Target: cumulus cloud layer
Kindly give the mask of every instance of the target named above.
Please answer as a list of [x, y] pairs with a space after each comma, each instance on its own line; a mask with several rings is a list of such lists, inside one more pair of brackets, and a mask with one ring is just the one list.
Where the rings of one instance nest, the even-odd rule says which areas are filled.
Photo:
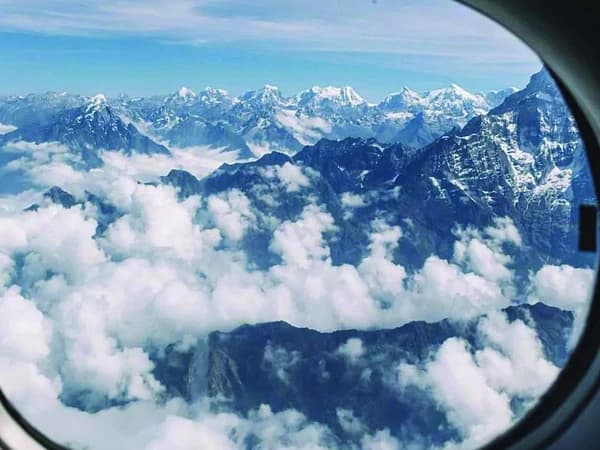
[[564, 265], [545, 265], [531, 276], [531, 285], [530, 302], [542, 301], [550, 305], [567, 310], [573, 311], [575, 315], [575, 325], [569, 339], [569, 346], [574, 347], [583, 330], [585, 323], [595, 280], [594, 270], [587, 268], [578, 268], [562, 264]]
[[545, 358], [541, 343], [534, 330], [518, 319], [510, 324], [502, 313], [494, 312], [479, 322], [478, 330], [485, 345], [483, 349], [473, 350], [465, 340], [449, 337], [422, 367], [401, 363], [397, 367], [398, 385], [401, 389], [411, 385], [430, 391], [445, 413], [449, 422], [454, 425], [461, 435], [462, 441], [445, 443], [447, 448], [462, 447], [471, 448], [478, 447], [508, 428], [515, 418], [510, 400], [518, 399], [530, 403], [535, 402], [557, 376], [559, 369]]
[[13, 126], [12, 125], [8, 125], [0, 123], [0, 135], [8, 133], [17, 129]]
[[[246, 415], [211, 412], [207, 404], [189, 405], [177, 399], [164, 403], [165, 388], [153, 375], [152, 355], [162, 353], [168, 345], [185, 351], [215, 330], [227, 331], [243, 324], [278, 320], [323, 331], [395, 327], [415, 320], [468, 319], [488, 314], [478, 325], [484, 348], [476, 351], [457, 338], [447, 340], [423, 367], [398, 363], [399, 386], [415, 385], [431, 391], [468, 446], [479, 445], [516, 419], [509, 401], [516, 397], [532, 403], [546, 388], [559, 370], [544, 358], [535, 332], [520, 320], [510, 323], [495, 311], [510, 304], [516, 291], [513, 259], [506, 249], [521, 244], [521, 238], [510, 219], [499, 219], [485, 230], [457, 229], [452, 258], [428, 257], [421, 268], [410, 272], [392, 259], [404, 230], [379, 218], [370, 224], [368, 252], [359, 265], [333, 265], [328, 237], [340, 227], [322, 205], [309, 204], [295, 220], [267, 219], [273, 230], [268, 249], [280, 259], [266, 270], [252, 270], [241, 244], [262, 218], [245, 193], [235, 189], [205, 198], [194, 196], [182, 200], [171, 186], [139, 183], [157, 180], [178, 157], [125, 156], [115, 153], [103, 155], [105, 166], [85, 173], [75, 169], [77, 161], [59, 145], [18, 143], [12, 148], [24, 156], [7, 169], [25, 170], [42, 191], [56, 182], [80, 198], [89, 190], [117, 207], [119, 215], [101, 234], [97, 234], [99, 211], [89, 201], [68, 209], [46, 202], [37, 210], [22, 210], [41, 194], [35, 190], [0, 202], [0, 316], [7, 325], [0, 330], [0, 385], [34, 423], [58, 440], [82, 446], [92, 442], [100, 448], [192, 449], [200, 438], [215, 448], [243, 448], [248, 439], [257, 439], [267, 448], [349, 448], [324, 426], [310, 422], [296, 410], [273, 413], [267, 405]], [[592, 279], [591, 270], [562, 266], [545, 266], [531, 275], [529, 299], [576, 311], [584, 309]], [[294, 351], [268, 346], [262, 361], [282, 381], [300, 357]], [[307, 185], [308, 175], [289, 163], [271, 173], [286, 192], [295, 193]], [[365, 449], [404, 447], [386, 430], [369, 430], [359, 443]], [[362, 340], [351, 339], [339, 346], [338, 352], [354, 364], [364, 356]], [[339, 426], [349, 430], [363, 430], [351, 411], [338, 411]], [[181, 166], [196, 160], [198, 176], [206, 167], [190, 153], [180, 154]], [[361, 199], [346, 196], [344, 203], [351, 208], [361, 206]], [[129, 404], [123, 409], [105, 407], [118, 402]], [[67, 405], [102, 411], [92, 414]], [[95, 441], [104, 432], [111, 437]]]

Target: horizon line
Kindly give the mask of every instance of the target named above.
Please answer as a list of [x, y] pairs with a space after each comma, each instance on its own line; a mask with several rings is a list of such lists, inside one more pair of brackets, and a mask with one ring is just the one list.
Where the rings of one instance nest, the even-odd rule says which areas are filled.
[[291, 94], [284, 93], [284, 90], [273, 84], [266, 82], [261, 87], [245, 90], [239, 94], [233, 94], [227, 89], [208, 85], [200, 89], [190, 88], [189, 85], [182, 85], [178, 88], [166, 93], [153, 93], [149, 94], [132, 96], [123, 91], [116, 94], [107, 94], [99, 91], [92, 94], [86, 94], [72, 91], [50, 90], [31, 91], [23, 94], [4, 94], [0, 93], [0, 100], [11, 98], [25, 98], [29, 96], [54, 94], [60, 96], [69, 96], [80, 97], [88, 99], [101, 95], [105, 97], [109, 100], [116, 100], [122, 97], [127, 97], [131, 100], [140, 99], [147, 99], [165, 97], [171, 96], [179, 94], [181, 90], [185, 89], [191, 91], [196, 97], [199, 93], [211, 90], [221, 91], [232, 99], [239, 99], [248, 93], [257, 92], [269, 88], [275, 89], [281, 93], [283, 99], [291, 99], [314, 88], [319, 88], [323, 89], [330, 88], [340, 89], [349, 88], [359, 95], [367, 104], [377, 104], [392, 96], [401, 94], [403, 90], [408, 90], [422, 97], [432, 92], [457, 87], [472, 95], [485, 95], [491, 93], [509, 89], [520, 90], [524, 89], [526, 85], [521, 87], [508, 85], [501, 87], [497, 87], [493, 89], [472, 91], [463, 87], [454, 81], [442, 86], [425, 90], [415, 90], [406, 85], [399, 89], [388, 93], [375, 103], [371, 101], [362, 95], [354, 88], [350, 85], [314, 85], [308, 88], [300, 90], [295, 93]]

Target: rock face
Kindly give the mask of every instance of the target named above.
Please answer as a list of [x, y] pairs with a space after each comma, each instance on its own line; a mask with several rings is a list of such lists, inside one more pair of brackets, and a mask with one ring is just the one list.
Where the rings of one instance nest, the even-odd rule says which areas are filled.
[[450, 183], [461, 191], [464, 197], [473, 199], [501, 214], [506, 213], [520, 218], [527, 236], [531, 236], [531, 243], [543, 252], [555, 257], [569, 255], [576, 246], [578, 204], [595, 202], [591, 178], [585, 158], [585, 151], [574, 123], [559, 92], [546, 71], [534, 74], [526, 88], [507, 97], [502, 104], [485, 115], [473, 119], [461, 130], [450, 134], [433, 143], [409, 169], [418, 174], [417, 179], [424, 183], [427, 178]]
[[366, 139], [348, 138], [341, 141], [322, 140], [313, 146], [308, 146], [294, 156], [294, 161], [317, 171], [329, 182], [334, 190], [339, 193], [351, 191], [360, 192], [373, 188], [378, 189], [393, 181], [412, 159], [415, 155], [416, 150], [399, 144], [387, 145], [381, 144], [374, 139]]
[[47, 143], [54, 142], [62, 144], [71, 149], [80, 153], [82, 161], [85, 165], [92, 167], [103, 164], [98, 155], [99, 150], [118, 150], [130, 154], [134, 152], [150, 154], [162, 153], [169, 154], [169, 150], [139, 132], [131, 123], [126, 124], [112, 107], [108, 103], [104, 96], [99, 95], [88, 100], [84, 106], [63, 111], [46, 122], [29, 123], [15, 130], [0, 137], [0, 145], [11, 142], [24, 141], [38, 143]]
[[44, 198], [49, 200], [53, 203], [59, 204], [68, 209], [78, 203], [74, 196], [57, 186], [54, 186], [44, 194]]
[[[95, 218], [97, 222], [96, 236], [104, 232], [108, 226], [122, 216], [122, 213], [113, 205], [96, 195], [86, 191], [82, 198], [78, 198], [57, 186], [54, 186], [43, 194], [42, 199], [42, 204], [53, 204], [60, 205], [65, 208], [79, 207], [83, 207], [87, 204], [95, 209]], [[40, 204], [34, 203], [25, 209], [25, 211], [36, 211], [40, 208]]]
[[[396, 437], [409, 430], [414, 435], [429, 436], [434, 444], [454, 438], [454, 432], [438, 409], [433, 398], [416, 389], [398, 393], [395, 367], [401, 362], [420, 365], [449, 337], [459, 337], [470, 343], [475, 349], [481, 346], [477, 332], [477, 320], [467, 323], [455, 323], [445, 320], [435, 323], [413, 322], [396, 329], [367, 331], [348, 330], [325, 333], [294, 327], [284, 322], [269, 323], [252, 326], [243, 326], [227, 333], [216, 332], [196, 348], [170, 365], [167, 360], [158, 361], [159, 377], [168, 380], [176, 373], [184, 373], [183, 393], [190, 401], [206, 394], [224, 399], [222, 407], [244, 412], [256, 409], [262, 404], [269, 404], [274, 411], [294, 408], [313, 420], [327, 425], [343, 439], [352, 437], [340, 425], [339, 410], [353, 411], [356, 418], [371, 429], [389, 428]], [[504, 311], [510, 322], [518, 319], [534, 324], [547, 358], [559, 367], [565, 363], [567, 356], [566, 340], [573, 323], [573, 314], [539, 303], [535, 305], [511, 306]], [[355, 352], [346, 351], [349, 342], [361, 343]], [[179, 363], [187, 361], [187, 371]]]
[[188, 172], [181, 170], [172, 169], [167, 176], [161, 177], [161, 181], [166, 184], [176, 186], [178, 189], [178, 193], [182, 198], [186, 198], [200, 192], [200, 182], [192, 175]]

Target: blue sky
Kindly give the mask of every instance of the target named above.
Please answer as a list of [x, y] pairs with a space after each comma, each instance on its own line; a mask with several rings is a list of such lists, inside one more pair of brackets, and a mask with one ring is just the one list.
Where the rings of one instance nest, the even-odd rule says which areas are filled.
[[0, 53], [3, 69], [0, 73], [0, 94], [20, 94], [50, 90], [92, 94], [97, 93], [143, 95], [171, 92], [183, 85], [198, 89], [209, 86], [224, 88], [235, 94], [270, 83], [278, 86], [288, 95], [313, 85], [351, 85], [368, 100], [375, 101], [405, 85], [420, 91], [443, 86], [455, 82], [472, 91], [488, 90], [512, 85], [523, 86], [531, 73], [539, 69], [540, 63], [530, 50], [500, 27], [468, 9], [449, 0], [269, 0], [253, 1], [227, 0], [108, 0], [101, 2], [86, 0], [2, 0], [0, 4]]

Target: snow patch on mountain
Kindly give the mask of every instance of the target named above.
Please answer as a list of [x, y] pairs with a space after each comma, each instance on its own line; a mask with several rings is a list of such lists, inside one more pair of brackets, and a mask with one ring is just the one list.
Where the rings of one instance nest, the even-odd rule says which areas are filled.
[[329, 105], [336, 104], [342, 106], [356, 106], [366, 104], [366, 101], [352, 88], [348, 86], [342, 87], [327, 86], [323, 87], [317, 86], [313, 86], [312, 88], [301, 93], [296, 96], [296, 100], [300, 108], [307, 107], [317, 107], [326, 103]]
[[97, 94], [97, 95], [90, 97], [87, 103], [85, 110], [86, 114], [92, 114], [98, 111], [103, 107], [107, 105], [108, 103], [107, 97], [103, 94]]
[[187, 99], [196, 97], [196, 95], [194, 91], [184, 86], [180, 88], [177, 92], [178, 96], [182, 98]]

